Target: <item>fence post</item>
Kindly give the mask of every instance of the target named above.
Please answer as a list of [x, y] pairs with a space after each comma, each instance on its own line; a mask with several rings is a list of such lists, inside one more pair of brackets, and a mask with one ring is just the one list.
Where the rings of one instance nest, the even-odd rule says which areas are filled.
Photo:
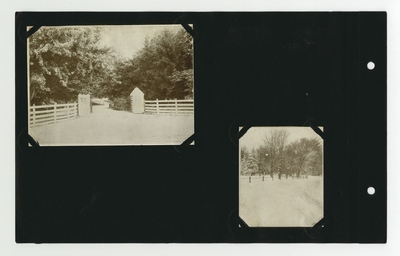
[[32, 115], [33, 113], [32, 117], [33, 121], [33, 125], [35, 125], [36, 116], [35, 115], [35, 104], [33, 104], [32, 111]]
[[[34, 103], [32, 107], [30, 107], [29, 108], [29, 123], [28, 125], [30, 128], [31, 124], [31, 113], [32, 115], [32, 126], [36, 125], [35, 124], [35, 119], [36, 121], [35, 114], [35, 105]], [[32, 108], [32, 111], [31, 109]]]
[[73, 114], [74, 113], [73, 117], [75, 118], [77, 115], [78, 108], [77, 103], [76, 101], [74, 104], [73, 110], [74, 110]]
[[178, 111], [178, 106], [177, 99], [175, 99], [175, 111], [176, 115]]
[[158, 99], [156, 99], [156, 109], [158, 115], [159, 113], [159, 106]]
[[57, 112], [56, 106], [57, 108], [57, 103], [55, 103], [54, 106], [54, 123], [56, 123], [57, 114], [56, 110]]

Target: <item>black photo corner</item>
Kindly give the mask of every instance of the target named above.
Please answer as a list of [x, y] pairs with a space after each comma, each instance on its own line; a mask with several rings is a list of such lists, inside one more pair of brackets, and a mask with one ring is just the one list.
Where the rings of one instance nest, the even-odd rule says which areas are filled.
[[[15, 239], [17, 243], [386, 243], [387, 213], [387, 166], [386, 162], [387, 116], [387, 91], [386, 12], [198, 12], [190, 13], [121, 12], [16, 12], [15, 18], [16, 68], [16, 129], [15, 133], [16, 153], [16, 225]], [[131, 25], [136, 24], [180, 24], [194, 40], [194, 133], [179, 145], [123, 146], [42, 146], [40, 141], [28, 132], [28, 98], [27, 39], [45, 26], [104, 25]], [[251, 227], [239, 216], [239, 140], [250, 128], [257, 126], [307, 126], [323, 139], [324, 150], [323, 167], [324, 217], [313, 227]], [[371, 186], [376, 190], [372, 196], [366, 192]]]

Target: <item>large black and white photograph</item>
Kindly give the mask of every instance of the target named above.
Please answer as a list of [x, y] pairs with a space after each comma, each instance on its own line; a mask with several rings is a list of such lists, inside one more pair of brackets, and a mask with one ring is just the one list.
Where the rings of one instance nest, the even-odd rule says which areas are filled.
[[239, 141], [240, 152], [239, 195], [239, 216], [251, 227], [312, 227], [323, 218], [323, 140], [309, 127], [251, 127]]
[[28, 69], [29, 133], [41, 146], [86, 145], [179, 145], [194, 133], [194, 100], [193, 41], [191, 35], [180, 25], [123, 25], [115, 26], [43, 26], [28, 39]]

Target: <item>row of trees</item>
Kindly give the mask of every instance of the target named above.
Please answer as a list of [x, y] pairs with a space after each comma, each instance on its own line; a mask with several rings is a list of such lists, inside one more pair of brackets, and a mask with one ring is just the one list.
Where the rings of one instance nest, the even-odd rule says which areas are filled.
[[146, 38], [143, 48], [130, 59], [125, 59], [116, 54], [112, 48], [101, 46], [100, 42], [101, 34], [101, 28], [91, 27], [42, 27], [29, 38], [30, 98], [31, 104], [65, 103], [76, 101], [78, 93], [89, 93], [96, 97], [106, 97], [113, 101], [120, 103], [124, 108], [128, 108], [130, 92], [137, 86], [145, 93], [146, 99], [174, 99], [193, 98], [193, 45], [191, 37], [183, 28], [176, 33], [165, 29], [153, 38]]
[[103, 88], [102, 94], [117, 102], [126, 102], [125, 107], [129, 109], [129, 95], [135, 87], [139, 87], [144, 93], [147, 100], [164, 99], [193, 99], [193, 45], [191, 37], [185, 30], [181, 29], [176, 34], [168, 30], [163, 30], [160, 34], [150, 39], [146, 38], [143, 48], [132, 58], [126, 61], [122, 61], [118, 68], [120, 83], [111, 85]]
[[303, 174], [308, 175], [322, 175], [322, 142], [317, 138], [303, 138], [297, 141], [291, 142], [290, 144], [286, 144], [289, 133], [285, 130], [272, 130], [267, 134], [265, 134], [262, 145], [257, 148], [248, 149], [244, 146], [240, 148], [240, 154], [241, 162], [240, 171], [241, 175], [264, 175], [268, 174], [272, 176], [277, 173], [279, 179], [283, 175], [287, 176], [299, 177]]

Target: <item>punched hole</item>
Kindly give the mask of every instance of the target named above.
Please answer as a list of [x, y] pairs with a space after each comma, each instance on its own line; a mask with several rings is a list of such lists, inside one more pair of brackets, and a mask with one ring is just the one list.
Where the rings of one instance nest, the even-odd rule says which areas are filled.
[[370, 195], [374, 195], [375, 194], [375, 190], [374, 187], [370, 187], [367, 189], [367, 193]]
[[375, 66], [374, 62], [370, 62], [372, 61], [368, 62], [367, 67], [369, 70], [373, 70], [375, 67]]

